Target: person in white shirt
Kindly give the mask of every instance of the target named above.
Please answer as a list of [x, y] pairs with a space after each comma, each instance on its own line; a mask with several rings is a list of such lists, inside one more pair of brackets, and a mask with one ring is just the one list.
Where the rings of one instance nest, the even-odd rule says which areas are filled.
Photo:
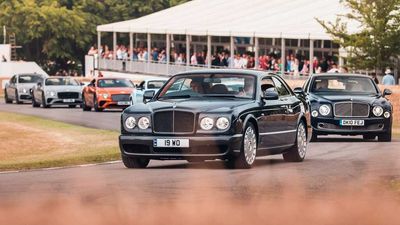
[[197, 65], [197, 58], [196, 53], [193, 53], [190, 60], [190, 64], [193, 65]]
[[385, 74], [382, 80], [382, 84], [385, 85], [395, 85], [395, 80], [393, 74], [392, 76], [392, 72], [391, 69], [387, 68], [385, 72]]

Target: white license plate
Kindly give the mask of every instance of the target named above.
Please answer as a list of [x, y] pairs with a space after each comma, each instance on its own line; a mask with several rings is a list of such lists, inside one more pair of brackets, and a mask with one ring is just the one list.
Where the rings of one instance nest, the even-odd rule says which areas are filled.
[[63, 99], [63, 102], [67, 103], [71, 103], [75, 102], [75, 99]]
[[166, 148], [173, 147], [184, 148], [188, 148], [189, 146], [189, 139], [154, 139], [153, 146], [156, 147]]
[[128, 101], [120, 101], [116, 103], [118, 104], [116, 105], [130, 105], [130, 102]]
[[364, 126], [364, 120], [341, 120], [340, 123], [341, 126]]

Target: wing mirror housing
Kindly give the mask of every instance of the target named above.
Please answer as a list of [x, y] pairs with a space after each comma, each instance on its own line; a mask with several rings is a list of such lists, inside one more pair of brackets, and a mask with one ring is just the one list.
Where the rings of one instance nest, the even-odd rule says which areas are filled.
[[265, 100], [278, 100], [279, 98], [278, 92], [274, 89], [267, 89], [263, 94], [262, 99]]
[[155, 91], [153, 90], [148, 90], [144, 92], [143, 98], [143, 102], [146, 103], [150, 101], [154, 96], [155, 95]]
[[383, 93], [383, 97], [388, 96], [392, 94], [392, 91], [388, 89], [384, 89]]
[[297, 88], [293, 88], [295, 89], [293, 90], [296, 95], [304, 96], [305, 94], [304, 90], [302, 89], [304, 88], [299, 87], [295, 87]]

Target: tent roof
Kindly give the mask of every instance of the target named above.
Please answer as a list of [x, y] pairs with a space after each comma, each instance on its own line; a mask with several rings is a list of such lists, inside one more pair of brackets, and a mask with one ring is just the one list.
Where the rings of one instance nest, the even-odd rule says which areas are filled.
[[[349, 12], [349, 9], [342, 5], [339, 0], [254, 0], [195, 0], [170, 8], [136, 19], [108, 24], [98, 26], [97, 30], [103, 32], [123, 32], [169, 34], [207, 35], [218, 36], [227, 36], [273, 38], [314, 39], [328, 40], [332, 39], [325, 31], [321, 25], [316, 21], [316, 18], [329, 21], [335, 21], [337, 15]], [[353, 32], [360, 28], [354, 24], [348, 24], [349, 31]]]

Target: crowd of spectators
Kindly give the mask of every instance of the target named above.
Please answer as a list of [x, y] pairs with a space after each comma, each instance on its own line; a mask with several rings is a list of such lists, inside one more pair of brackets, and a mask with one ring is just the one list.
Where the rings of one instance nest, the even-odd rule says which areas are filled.
[[[339, 68], [332, 58], [333, 57], [324, 57], [320, 59], [314, 57], [311, 61], [302, 55], [289, 54], [283, 63], [279, 55], [273, 54], [266, 54], [258, 56], [258, 64], [256, 67], [256, 59], [253, 52], [249, 52], [241, 54], [235, 54], [232, 58], [229, 51], [222, 51], [212, 55], [211, 64], [214, 67], [239, 68], [266, 70], [274, 71], [278, 73], [281, 72], [283, 67], [286, 74], [295, 75], [308, 75], [311, 67], [314, 73], [322, 73], [326, 72], [331, 73], [348, 72], [346, 68]], [[131, 50], [127, 47], [123, 45], [116, 46], [116, 53], [106, 45], [96, 49], [93, 45], [88, 52], [88, 55], [95, 55], [105, 59], [113, 59], [129, 61], [148, 61], [149, 57], [152, 62], [165, 63], [167, 62], [166, 49], [152, 48], [149, 55], [147, 48], [135, 48]], [[193, 66], [206, 66], [208, 59], [205, 51], [191, 53], [189, 57], [189, 64]], [[176, 52], [175, 50], [171, 50], [170, 63], [185, 65], [187, 57], [185, 53]]]

